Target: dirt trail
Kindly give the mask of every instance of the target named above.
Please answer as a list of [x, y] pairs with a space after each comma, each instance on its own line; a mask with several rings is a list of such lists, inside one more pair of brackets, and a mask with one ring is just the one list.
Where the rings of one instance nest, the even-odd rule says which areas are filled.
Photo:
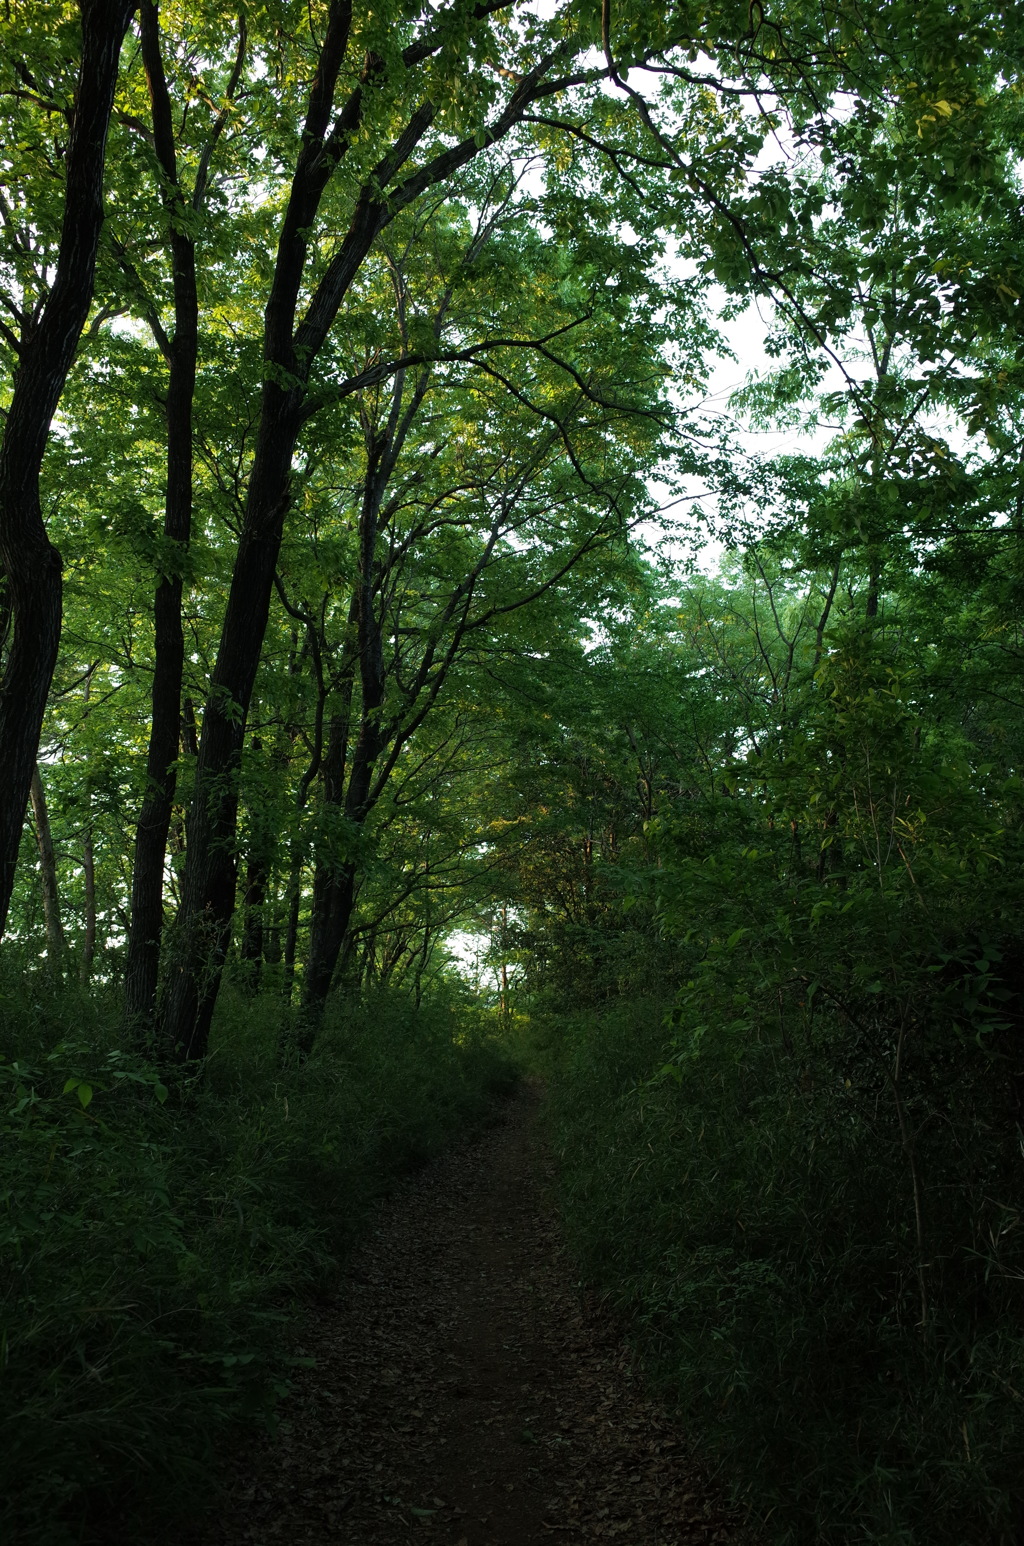
[[354, 1258], [339, 1301], [312, 1314], [303, 1339], [317, 1363], [297, 1381], [277, 1436], [237, 1463], [226, 1504], [196, 1546], [501, 1546], [618, 1541], [634, 1546], [674, 1546], [740, 1540], [687, 1463], [685, 1444], [660, 1407], [645, 1394], [612, 1323], [580, 1300], [546, 1197], [549, 1164], [536, 1125], [536, 1099], [528, 1090], [506, 1105], [497, 1124], [477, 1141], [448, 1155], [405, 1184], [381, 1211], [375, 1230]]

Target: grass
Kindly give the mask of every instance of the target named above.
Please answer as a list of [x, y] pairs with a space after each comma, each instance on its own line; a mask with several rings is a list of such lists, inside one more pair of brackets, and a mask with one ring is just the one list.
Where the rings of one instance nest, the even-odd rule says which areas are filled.
[[289, 1385], [292, 1314], [302, 1294], [329, 1287], [375, 1199], [397, 1175], [425, 1161], [459, 1131], [479, 1120], [496, 1092], [514, 1077], [482, 1018], [464, 998], [442, 996], [416, 1010], [405, 998], [384, 994], [335, 1007], [317, 1052], [303, 1067], [281, 1068], [277, 1050], [284, 1026], [281, 1002], [226, 990], [205, 1075], [161, 1072], [119, 1044], [116, 1001], [16, 975], [11, 967], [2, 992], [0, 1246], [5, 1266], [0, 1294], [0, 1388], [5, 1431], [0, 1447], [0, 1538], [34, 1546], [145, 1538], [154, 1521], [186, 1514], [209, 1490], [213, 1449], [230, 1425], [273, 1423], [274, 1401]]

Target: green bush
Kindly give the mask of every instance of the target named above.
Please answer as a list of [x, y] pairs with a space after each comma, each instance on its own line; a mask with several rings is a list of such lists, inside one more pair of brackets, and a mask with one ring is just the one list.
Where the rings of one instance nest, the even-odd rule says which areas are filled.
[[[636, 1002], [570, 1021], [551, 1087], [570, 1239], [586, 1271], [634, 1320], [641, 1345], [684, 1407], [691, 1430], [771, 1539], [783, 1543], [883, 1543], [888, 1546], [1018, 1542], [1024, 1518], [1024, 1340], [1021, 1317], [1024, 1277], [1012, 1137], [992, 1096], [991, 1062], [981, 1047], [966, 1051], [940, 1119], [918, 1124], [918, 1167], [925, 1180], [929, 1326], [921, 1332], [912, 1189], [895, 1116], [880, 1092], [858, 1091], [836, 1074], [844, 1029], [823, 1020], [816, 1052], [787, 1045], [771, 1025], [743, 1038], [741, 1053], [728, 1036], [705, 1036], [698, 1055], [664, 1065], [673, 1038], [667, 1004]], [[703, 1011], [716, 1024], [725, 1006], [710, 1001]]]
[[282, 1067], [278, 1048], [286, 1026], [279, 1002], [226, 992], [205, 1074], [160, 1071], [119, 1045], [114, 1011], [29, 979], [20, 994], [8, 983], [0, 1080], [2, 1243], [0, 1382], [5, 1431], [0, 1448], [0, 1537], [31, 1546], [137, 1537], [138, 1508], [183, 1509], [208, 1483], [211, 1445], [228, 1423], [272, 1421], [274, 1399], [289, 1382], [291, 1312], [297, 1293], [330, 1283], [371, 1202], [395, 1175], [430, 1156], [459, 1128], [476, 1120], [511, 1072], [483, 1022], [457, 995], [415, 1008], [402, 997], [382, 995], [335, 1007], [316, 1054], [303, 1066]]

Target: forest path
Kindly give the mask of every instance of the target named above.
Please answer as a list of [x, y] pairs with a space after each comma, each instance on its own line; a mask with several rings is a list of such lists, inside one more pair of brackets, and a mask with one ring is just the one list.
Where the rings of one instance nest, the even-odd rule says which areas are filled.
[[200, 1539], [206, 1546], [525, 1546], [620, 1541], [626, 1546], [686, 1546], [739, 1539], [687, 1460], [686, 1447], [662, 1408], [645, 1393], [613, 1323], [580, 1300], [547, 1195], [552, 1167], [537, 1125], [537, 1094], [526, 1088], [499, 1109], [497, 1123], [480, 1138], [449, 1153], [406, 1182], [380, 1210], [375, 1228], [353, 1257], [338, 1301], [311, 1313], [300, 1350], [317, 1358], [283, 1405], [281, 1430], [236, 1463], [227, 1499]]

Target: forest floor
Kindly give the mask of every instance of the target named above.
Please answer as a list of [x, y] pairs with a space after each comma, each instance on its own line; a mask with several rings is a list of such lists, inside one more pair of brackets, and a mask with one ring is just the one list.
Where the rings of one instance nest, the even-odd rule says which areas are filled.
[[524, 1546], [620, 1541], [626, 1546], [691, 1546], [740, 1541], [742, 1534], [702, 1479], [684, 1437], [644, 1386], [613, 1320], [579, 1292], [551, 1202], [552, 1168], [539, 1126], [537, 1093], [527, 1088], [499, 1108], [495, 1125], [407, 1180], [379, 1210], [373, 1231], [353, 1257], [336, 1300], [310, 1311], [297, 1352], [314, 1358], [282, 1405], [279, 1431], [231, 1461], [218, 1513], [190, 1541], [195, 1546]]

